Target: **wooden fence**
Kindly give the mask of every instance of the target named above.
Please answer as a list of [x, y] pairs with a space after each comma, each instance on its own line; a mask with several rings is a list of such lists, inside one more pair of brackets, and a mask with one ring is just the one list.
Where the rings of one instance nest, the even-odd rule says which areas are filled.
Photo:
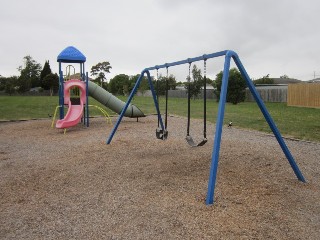
[[300, 84], [289, 84], [288, 87], [288, 96], [287, 105], [290, 106], [299, 106], [303, 107], [320, 108], [320, 83], [304, 83]]
[[[275, 86], [256, 86], [256, 89], [260, 96], [264, 102], [287, 102], [287, 86], [279, 86], [273, 85]], [[249, 89], [247, 87], [246, 92], [246, 101], [253, 102], [251, 101], [255, 101], [255, 100], [251, 93]]]

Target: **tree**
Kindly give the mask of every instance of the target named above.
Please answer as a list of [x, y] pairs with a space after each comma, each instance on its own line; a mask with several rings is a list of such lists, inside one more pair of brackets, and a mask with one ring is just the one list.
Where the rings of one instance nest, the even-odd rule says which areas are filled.
[[50, 66], [49, 61], [46, 61], [42, 70], [40, 74], [40, 85], [44, 90], [45, 88], [45, 86], [43, 84], [43, 80], [47, 75], [52, 73]]
[[[246, 83], [240, 72], [235, 68], [233, 68], [229, 70], [229, 76], [227, 92], [227, 97], [226, 101], [231, 103], [236, 104], [245, 100], [245, 93]], [[222, 86], [223, 73], [222, 71], [216, 75], [216, 85], [217, 89], [216, 94], [218, 99], [220, 99], [221, 86]]]
[[[194, 98], [194, 99], [201, 93], [201, 89], [203, 86], [204, 80], [203, 82], [203, 77], [201, 71], [201, 69], [198, 69], [196, 65], [194, 63], [192, 70], [192, 76], [189, 80], [189, 76], [187, 77], [188, 83], [185, 87], [188, 90], [190, 95], [190, 98]], [[189, 91], [189, 87], [190, 87], [190, 91]]]
[[29, 54], [23, 58], [24, 63], [24, 67], [20, 66], [19, 65], [18, 69], [20, 73], [20, 76], [18, 80], [19, 90], [19, 92], [23, 92], [27, 91], [31, 88], [40, 86], [40, 77], [41, 65], [34, 60], [32, 58]]
[[161, 73], [157, 81], [153, 81], [153, 84], [156, 92], [157, 90], [159, 96], [160, 95], [165, 95], [167, 86], [167, 79], [168, 81], [168, 90], [175, 90], [177, 85], [176, 79], [174, 75], [170, 74], [169, 77], [165, 76], [162, 76]]
[[285, 74], [279, 77], [282, 79], [289, 79], [289, 76]]
[[272, 84], [274, 83], [274, 79], [270, 78], [269, 79], [269, 74], [268, 74], [264, 76], [263, 77], [253, 81], [253, 82], [255, 85], [260, 84]]
[[109, 90], [112, 94], [119, 95], [126, 95], [129, 91], [130, 82], [129, 80], [129, 76], [125, 74], [118, 74], [120, 75], [116, 75], [114, 78], [110, 79], [109, 86]]
[[46, 75], [43, 80], [43, 85], [45, 90], [50, 90], [50, 96], [54, 95], [53, 94], [53, 93], [57, 93], [59, 88], [59, 76], [56, 74], [51, 73], [47, 75]]
[[105, 73], [110, 73], [110, 69], [112, 68], [109, 62], [107, 61], [105, 61], [97, 64], [91, 67], [91, 71], [90, 72], [92, 76], [97, 76], [95, 80], [99, 82], [101, 87], [103, 86], [103, 83], [105, 79], [106, 81]]
[[6, 80], [7, 78], [2, 76], [1, 74], [0, 76], [0, 91], [1, 91], [5, 90]]
[[208, 77], [206, 75], [206, 83], [212, 85], [213, 85], [213, 83], [214, 81]]
[[[147, 77], [144, 76], [141, 80], [138, 90], [139, 91], [143, 94], [145, 91], [150, 89]], [[140, 74], [137, 74], [133, 76], [130, 76], [129, 80], [130, 84], [128, 91], [129, 92], [131, 92], [135, 85], [135, 84], [140, 76]]]
[[7, 94], [12, 95], [16, 90], [16, 86], [18, 81], [18, 77], [16, 76], [11, 76], [13, 77], [5, 78], [5, 89], [4, 89], [6, 93], [9, 93]]

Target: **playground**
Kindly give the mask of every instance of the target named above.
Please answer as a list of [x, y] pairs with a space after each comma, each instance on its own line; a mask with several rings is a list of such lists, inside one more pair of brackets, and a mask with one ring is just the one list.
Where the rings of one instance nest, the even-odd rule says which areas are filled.
[[[105, 145], [106, 135], [112, 131], [112, 124], [106, 124], [104, 117], [90, 119], [90, 127], [87, 128], [81, 124], [69, 129], [65, 136], [62, 129], [54, 131], [50, 126], [51, 120], [37, 120], [0, 123], [0, 131], [2, 136], [0, 145], [1, 187], [0, 213], [0, 239], [193, 239], [318, 239], [320, 224], [320, 164], [319, 160], [320, 143], [285, 140], [306, 179], [307, 184], [297, 180], [274, 136], [259, 132], [223, 127], [219, 166], [214, 205], [208, 206], [205, 203], [213, 141], [214, 125], [208, 124], [208, 143], [201, 147], [192, 148], [185, 141], [185, 132], [186, 118], [172, 116], [168, 117], [169, 137], [165, 142], [155, 137], [156, 116], [149, 116], [138, 120], [125, 117], [111, 144]], [[192, 133], [196, 141], [201, 139], [202, 121], [192, 119]], [[117, 118], [111, 118], [114, 124]]]
[[[147, 68], [142, 71], [133, 89], [125, 102], [90, 81], [84, 65], [86, 58], [78, 49], [71, 46], [63, 50], [57, 57], [59, 64], [59, 103], [56, 107], [52, 122], [48, 119], [0, 123], [0, 131], [3, 137], [0, 143], [1, 224], [0, 237], [6, 239], [217, 239], [315, 239], [319, 236], [320, 222], [320, 196], [319, 165], [320, 143], [283, 138], [248, 75], [237, 54], [230, 50], [223, 51]], [[179, 117], [168, 113], [168, 81], [165, 96], [165, 110], [161, 115], [157, 90], [153, 86], [150, 71], [156, 70], [158, 80], [158, 69], [165, 68], [168, 76], [168, 68], [183, 64], [189, 64], [188, 84], [189, 88], [191, 63], [198, 61], [204, 62], [204, 75], [203, 120], [191, 119], [190, 88], [188, 92], [188, 106], [187, 117]], [[245, 80], [273, 134], [234, 128], [231, 121], [227, 125], [223, 124], [230, 65], [232, 58]], [[223, 76], [216, 125], [207, 122], [206, 91], [206, 59], [225, 56]], [[157, 115], [147, 116], [131, 101], [144, 75], [147, 77]], [[62, 63], [78, 63], [80, 67], [80, 79], [69, 78], [71, 69], [69, 64], [64, 75]], [[103, 108], [89, 104], [89, 96], [119, 115], [111, 118]], [[104, 117], [89, 118], [89, 109], [92, 105], [103, 113]]]

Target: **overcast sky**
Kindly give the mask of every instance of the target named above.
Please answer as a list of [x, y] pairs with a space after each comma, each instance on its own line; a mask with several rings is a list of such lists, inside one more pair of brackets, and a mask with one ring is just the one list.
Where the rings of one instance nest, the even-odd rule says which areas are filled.
[[[272, 77], [278, 77], [285, 74], [290, 77], [302, 80], [311, 80], [315, 74], [320, 78], [320, 32], [319, 21], [320, 0], [169, 0], [72, 0], [57, 0], [53, 1], [35, 0], [0, 0], [0, 57], [0, 75], [7, 77], [20, 74], [16, 69], [23, 64], [23, 57], [29, 55], [43, 66], [45, 61], [49, 59], [51, 68], [54, 72], [58, 72], [57, 55], [68, 46], [74, 46], [87, 57], [86, 70], [90, 71], [91, 66], [103, 61], [109, 61], [112, 67], [111, 74], [107, 74], [108, 79], [117, 74], [124, 73], [130, 75], [140, 73], [144, 68], [229, 49], [236, 51], [251, 78], [259, 78], [268, 74]], [[208, 61], [207, 65], [209, 77], [214, 77], [223, 67], [223, 58]], [[189, 67], [185, 65], [168, 69], [171, 73], [177, 75], [180, 81], [184, 81]], [[196, 64], [202, 68], [202, 62]]]

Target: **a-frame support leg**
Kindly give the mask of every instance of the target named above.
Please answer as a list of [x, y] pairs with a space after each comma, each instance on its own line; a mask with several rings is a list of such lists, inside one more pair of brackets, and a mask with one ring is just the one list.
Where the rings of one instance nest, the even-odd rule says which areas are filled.
[[118, 117], [117, 121], [112, 130], [106, 142], [108, 144], [110, 144], [115, 133], [120, 124], [125, 112], [126, 112], [127, 109], [132, 100], [134, 95], [139, 87], [141, 80], [142, 80], [145, 73], [147, 74], [147, 76], [149, 84], [153, 97], [154, 102], [160, 122], [162, 129], [164, 129], [164, 127], [163, 122], [161, 117], [159, 108], [155, 93], [154, 88], [150, 74], [151, 73], [147, 70], [143, 70], [140, 75], [138, 79], [135, 84], [135, 85], [128, 98], [125, 105], [122, 110], [119, 117]]
[[206, 202], [207, 205], [212, 204], [213, 204], [214, 198], [214, 193], [217, 174], [217, 172], [219, 156], [221, 140], [223, 122], [224, 118], [225, 106], [227, 92], [229, 73], [230, 64], [230, 60], [231, 56], [227, 55], [226, 54], [225, 59], [223, 75], [221, 90], [220, 94], [220, 98], [218, 110], [218, 114], [216, 124], [216, 129], [215, 133], [214, 144], [212, 152], [212, 157], [208, 187]]
[[300, 181], [305, 182], [305, 180], [300, 170], [284, 141], [280, 133], [266, 107], [254, 86], [241, 62], [237, 54], [229, 50], [225, 57], [225, 59], [220, 99], [218, 111], [218, 115], [216, 125], [216, 129], [212, 157], [208, 187], [206, 202], [206, 205], [213, 204], [214, 200], [214, 194], [217, 172], [222, 131], [225, 108], [226, 97], [228, 84], [228, 82], [231, 56], [245, 80], [260, 109], [276, 138], [295, 174]]
[[290, 152], [279, 131], [276, 125], [268, 111], [258, 92], [254, 86], [253, 82], [250, 79], [238, 56], [236, 54], [233, 58], [238, 68], [242, 75], [245, 79], [249, 88], [259, 107], [266, 120], [275, 136], [287, 159], [293, 170], [295, 174], [300, 181], [305, 182], [305, 180], [299, 168]]

